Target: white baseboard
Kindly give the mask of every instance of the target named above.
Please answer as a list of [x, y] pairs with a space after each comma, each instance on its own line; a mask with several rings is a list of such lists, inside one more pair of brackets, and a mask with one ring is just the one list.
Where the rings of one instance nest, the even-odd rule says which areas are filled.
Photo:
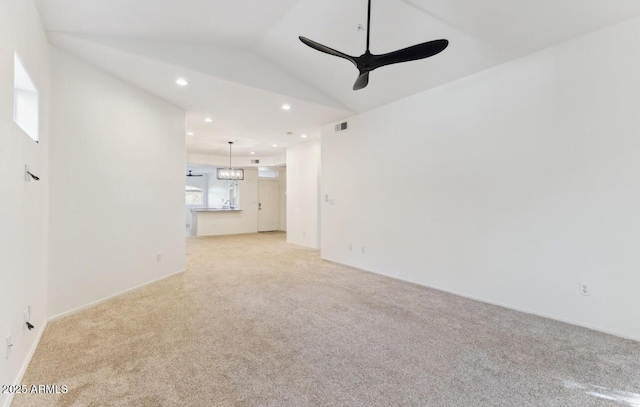
[[516, 311], [573, 325], [629, 340], [640, 342], [640, 338], [594, 326], [552, 315], [542, 313], [506, 304], [480, 297], [469, 295], [452, 290], [425, 284], [405, 279], [392, 275], [381, 272], [374, 271], [361, 268], [324, 257], [320, 257], [324, 260], [349, 267], [366, 272], [384, 276], [400, 281], [418, 285], [424, 287], [433, 289], [468, 299], [485, 303]]
[[95, 306], [130, 292], [144, 287], [158, 282], [181, 273], [185, 272], [187, 270], [180, 270], [180, 271], [170, 274], [148, 282], [139, 285], [120, 292], [109, 296], [102, 299], [97, 300], [83, 306], [78, 307], [68, 311], [63, 312], [54, 316], [49, 317], [48, 321], [51, 322], [59, 319], [76, 313], [81, 311]]
[[[14, 382], [14, 386], [20, 384], [33, 357], [48, 323], [83, 310], [97, 305], [122, 295], [168, 278], [184, 272], [186, 270], [182, 270], [142, 284], [107, 297], [59, 314], [49, 318], [48, 320], [44, 320], [44, 323], [41, 329], [39, 330], [38, 335], [27, 356]], [[10, 407], [15, 395], [10, 393], [4, 403], [3, 407]]]
[[[33, 344], [23, 363], [13, 384], [16, 385], [20, 385], [23, 379], [27, 369], [33, 357], [49, 321], [44, 320], [44, 324], [38, 332], [36, 339]], [[7, 398], [4, 403], [4, 407], [10, 407], [11, 404], [15, 395], [14, 393], [9, 393]]]
[[[320, 247], [313, 246], [297, 242], [287, 240], [287, 243], [290, 244], [299, 246], [316, 250], [320, 250]], [[341, 264], [343, 263], [340, 263], [336, 262], [336, 263]], [[350, 266], [348, 267], [353, 267], [351, 266]], [[344, 265], [346, 265], [345, 263]], [[365, 269], [364, 271], [366, 271]]]

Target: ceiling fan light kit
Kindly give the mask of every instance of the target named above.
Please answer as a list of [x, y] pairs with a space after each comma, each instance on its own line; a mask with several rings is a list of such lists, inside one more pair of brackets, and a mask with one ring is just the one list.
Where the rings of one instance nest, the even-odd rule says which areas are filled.
[[433, 56], [441, 52], [448, 47], [449, 41], [445, 39], [440, 39], [419, 44], [399, 50], [384, 54], [377, 55], [370, 52], [370, 38], [371, 0], [368, 0], [368, 7], [367, 32], [367, 39], [366, 50], [364, 54], [358, 57], [354, 57], [323, 45], [302, 36], [298, 37], [304, 44], [318, 51], [345, 59], [353, 63], [359, 71], [359, 75], [353, 87], [353, 90], [359, 90], [365, 88], [368, 84], [370, 72], [383, 66], [422, 59]]

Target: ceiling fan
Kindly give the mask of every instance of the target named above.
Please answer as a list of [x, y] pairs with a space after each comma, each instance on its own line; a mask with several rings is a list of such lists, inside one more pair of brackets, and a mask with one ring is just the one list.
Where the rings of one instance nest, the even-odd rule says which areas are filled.
[[188, 177], [201, 177], [204, 175], [200, 174], [192, 174], [192, 170], [190, 170], [189, 169], [188, 174], [185, 175]]
[[371, 0], [368, 0], [368, 7], [367, 34], [367, 45], [365, 53], [358, 57], [354, 57], [328, 47], [301, 36], [298, 37], [304, 44], [321, 52], [343, 58], [353, 63], [359, 69], [359, 75], [353, 87], [353, 91], [362, 89], [368, 85], [369, 77], [369, 72], [383, 66], [427, 58], [442, 52], [449, 44], [448, 40], [442, 39], [426, 42], [389, 53], [377, 55], [370, 52], [370, 31], [371, 9]]

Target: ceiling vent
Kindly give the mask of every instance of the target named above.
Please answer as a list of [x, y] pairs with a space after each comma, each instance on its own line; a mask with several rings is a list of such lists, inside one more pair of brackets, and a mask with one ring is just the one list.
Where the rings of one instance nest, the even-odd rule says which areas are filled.
[[259, 164], [260, 160], [259, 162], [259, 159], [252, 159], [251, 162], [253, 164]]
[[343, 131], [348, 129], [348, 122], [341, 122], [343, 123], [336, 124], [335, 127], [335, 132], [338, 132]]

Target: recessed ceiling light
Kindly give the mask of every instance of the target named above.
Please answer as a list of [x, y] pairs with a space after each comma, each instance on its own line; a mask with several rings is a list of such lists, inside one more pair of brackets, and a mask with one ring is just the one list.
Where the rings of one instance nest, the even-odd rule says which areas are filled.
[[301, 137], [302, 138], [307, 138], [307, 135], [306, 134], [302, 134]]
[[290, 110], [291, 108], [291, 106], [287, 104], [283, 104], [285, 105], [282, 105], [282, 109], [285, 110]]
[[278, 145], [277, 144], [273, 144], [273, 147], [278, 147]]
[[211, 123], [213, 121], [211, 117], [208, 117], [203, 120], [206, 122]]
[[251, 155], [255, 155], [257, 153], [253, 152], [250, 152]]
[[187, 86], [189, 82], [185, 79], [183, 78], [179, 78], [176, 80], [176, 84], [180, 86]]
[[189, 136], [193, 136], [195, 134], [192, 132], [187, 132], [188, 137]]

